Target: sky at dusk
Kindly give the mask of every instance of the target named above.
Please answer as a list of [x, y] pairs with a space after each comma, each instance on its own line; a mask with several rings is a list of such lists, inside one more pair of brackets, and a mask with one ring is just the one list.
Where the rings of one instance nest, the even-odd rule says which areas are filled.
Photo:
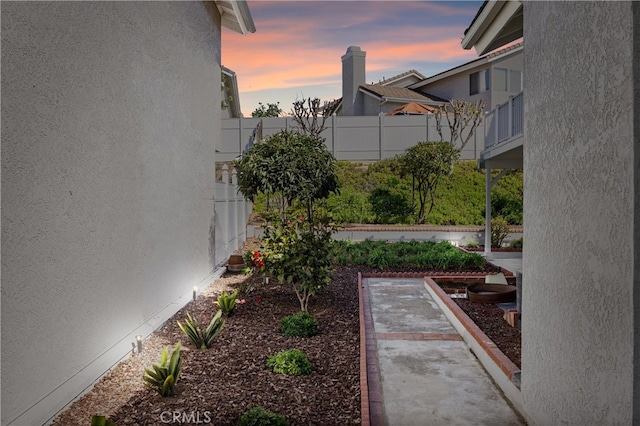
[[259, 103], [279, 103], [284, 112], [289, 112], [295, 99], [315, 97], [325, 100], [341, 98], [341, 58], [349, 46], [359, 46], [366, 54], [366, 77], [368, 84], [414, 69], [427, 77], [471, 60], [477, 57], [475, 50], [463, 50], [459, 42], [483, 1], [333, 1], [319, 0], [277, 1], [249, 0], [248, 4], [256, 27], [256, 32], [243, 35], [224, 29], [222, 37], [222, 64], [237, 73], [242, 113], [248, 118]]

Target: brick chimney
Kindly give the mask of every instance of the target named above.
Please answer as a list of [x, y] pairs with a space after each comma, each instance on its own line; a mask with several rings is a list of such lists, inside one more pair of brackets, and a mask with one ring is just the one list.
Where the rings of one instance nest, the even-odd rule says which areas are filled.
[[366, 52], [362, 51], [359, 46], [350, 46], [342, 57], [342, 115], [349, 116], [356, 115], [356, 113], [361, 114], [361, 111], [357, 111], [355, 104], [359, 86], [365, 84], [365, 60]]

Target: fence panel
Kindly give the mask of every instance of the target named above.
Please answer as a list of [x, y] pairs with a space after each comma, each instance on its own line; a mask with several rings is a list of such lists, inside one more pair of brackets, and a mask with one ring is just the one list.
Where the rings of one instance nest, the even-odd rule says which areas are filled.
[[[421, 141], [437, 141], [441, 139], [437, 131], [435, 118], [431, 115], [413, 116], [336, 116], [327, 118], [325, 131], [321, 134], [329, 151], [339, 160], [360, 161], [374, 161], [395, 156], [403, 153], [410, 147]], [[223, 119], [222, 145], [218, 148], [217, 161], [231, 161], [242, 153], [260, 122], [257, 118]], [[292, 130], [298, 126], [291, 117], [279, 117], [277, 118], [263, 118], [261, 133], [264, 138], [281, 130]], [[485, 135], [484, 123], [481, 124], [461, 154], [461, 159], [478, 159], [483, 148]], [[450, 140], [450, 131], [445, 118], [442, 126], [443, 140]]]
[[245, 201], [243, 196], [238, 193], [237, 176], [235, 169], [230, 172], [227, 165], [222, 166], [222, 181], [216, 182], [214, 194], [215, 227], [214, 236], [214, 260], [216, 265], [222, 265], [234, 251], [241, 247], [246, 239], [246, 226], [248, 217], [251, 212], [251, 203]]

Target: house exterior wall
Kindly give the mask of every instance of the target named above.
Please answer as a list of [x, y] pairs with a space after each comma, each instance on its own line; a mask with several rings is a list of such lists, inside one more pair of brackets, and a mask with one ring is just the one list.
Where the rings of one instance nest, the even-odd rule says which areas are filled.
[[484, 63], [482, 65], [449, 77], [447, 77], [419, 88], [419, 91], [429, 95], [434, 95], [446, 99], [466, 99], [472, 101], [484, 100], [486, 105], [491, 105], [491, 92], [487, 91], [474, 95], [470, 95], [470, 75], [476, 72], [491, 68], [488, 64]]
[[[492, 80], [491, 93], [491, 104], [487, 104], [487, 110], [493, 109], [502, 104], [508, 101], [510, 96], [514, 96], [521, 92], [521, 90], [512, 90], [511, 83], [512, 78], [511, 71], [518, 71], [522, 73], [524, 66], [524, 55], [522, 51], [497, 60], [491, 63]], [[496, 68], [506, 69], [508, 74], [507, 83], [507, 90], [501, 90], [498, 86], [498, 82]]]
[[539, 425], [566, 424], [571, 425], [636, 424], [639, 398], [634, 390], [638, 385], [638, 329], [640, 317], [634, 310], [640, 298], [639, 232], [640, 216], [639, 202], [640, 96], [639, 6], [634, 2], [529, 2], [524, 7], [525, 77], [524, 201], [523, 310], [527, 315], [522, 320], [522, 393], [525, 410], [532, 422]]
[[122, 356], [131, 350], [132, 334], [155, 314], [211, 274], [213, 267], [213, 235], [214, 142], [220, 138], [220, 18], [214, 6], [199, 2], [2, 2], [2, 320], [2, 424], [42, 424], [62, 406], [42, 406], [70, 382], [76, 383], [77, 394], [110, 366], [98, 371], [86, 367], [114, 348], [123, 348]]

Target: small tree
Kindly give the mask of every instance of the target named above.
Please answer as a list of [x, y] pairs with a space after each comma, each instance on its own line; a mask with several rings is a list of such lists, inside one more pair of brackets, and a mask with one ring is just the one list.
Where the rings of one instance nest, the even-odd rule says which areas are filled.
[[435, 190], [441, 178], [449, 174], [455, 161], [459, 158], [459, 150], [455, 149], [449, 142], [419, 142], [418, 144], [408, 149], [406, 153], [399, 158], [402, 168], [402, 172], [411, 175], [413, 179], [413, 190], [418, 193], [419, 207], [416, 223], [423, 224], [435, 205]]
[[448, 143], [455, 147], [458, 142], [460, 143], [459, 150], [462, 151], [473, 135], [478, 125], [482, 122], [484, 106], [484, 101], [480, 100], [476, 102], [458, 99], [453, 99], [448, 103], [436, 109], [434, 113], [436, 121], [436, 128], [440, 137], [441, 142], [445, 142], [442, 130], [443, 121], [441, 117], [445, 116], [450, 131]]
[[[263, 251], [269, 255], [265, 257], [265, 272], [292, 286], [298, 298], [302, 311], [307, 311], [309, 299], [320, 291], [330, 282], [331, 264], [331, 228], [327, 220], [316, 214], [317, 202], [338, 191], [337, 170], [336, 160], [320, 138], [295, 132], [281, 131], [256, 144], [237, 164], [239, 170], [238, 179], [239, 190], [246, 198], [253, 199], [257, 193], [272, 194], [281, 194], [283, 201], [281, 214], [268, 217], [264, 232]], [[294, 203], [306, 210], [306, 217], [300, 216], [293, 220], [288, 219]]]
[[298, 125], [298, 130], [302, 133], [312, 136], [319, 137], [322, 132], [326, 129], [326, 121], [336, 110], [338, 105], [338, 101], [325, 101], [323, 104], [319, 98], [304, 98], [301, 100], [296, 100], [293, 104], [293, 108], [291, 112], [293, 119]]
[[278, 117], [284, 112], [279, 106], [279, 102], [275, 103], [267, 103], [266, 107], [262, 102], [261, 102], [258, 103], [259, 106], [252, 113], [252, 117]]
[[338, 192], [337, 167], [336, 160], [319, 138], [295, 132], [285, 131], [280, 131], [257, 144], [236, 163], [239, 170], [238, 179], [239, 190], [247, 198], [252, 200], [259, 192], [269, 195], [280, 194], [283, 198], [282, 214], [285, 215], [285, 208], [292, 205], [295, 200], [301, 202], [307, 213], [308, 218], [313, 222], [314, 203], [318, 200], [327, 198], [331, 192]]

